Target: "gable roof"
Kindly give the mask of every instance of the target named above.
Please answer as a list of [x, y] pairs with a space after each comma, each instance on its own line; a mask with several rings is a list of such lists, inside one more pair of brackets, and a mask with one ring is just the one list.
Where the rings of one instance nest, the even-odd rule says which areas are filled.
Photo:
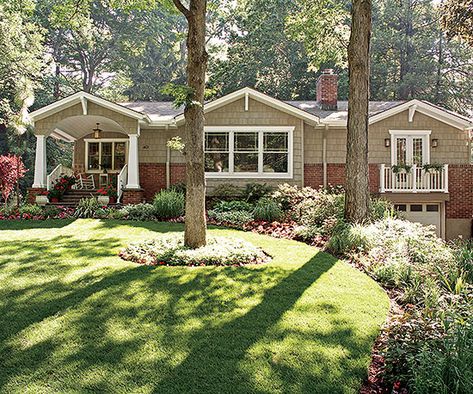
[[[263, 103], [269, 106], [289, 114], [313, 124], [319, 124], [320, 120], [319, 116], [292, 105], [288, 104], [288, 103], [274, 98], [249, 87], [246, 87], [221, 97], [205, 104], [204, 107], [204, 113], [210, 112], [223, 106], [242, 98], [246, 100], [250, 98]], [[181, 113], [175, 117], [176, 123], [182, 123], [184, 120], [184, 115]], [[245, 100], [245, 106], [248, 106], [248, 102]]]
[[[144, 101], [115, 103], [85, 92], [77, 92], [72, 95], [32, 112], [30, 116], [33, 121], [41, 119], [81, 102], [85, 114], [87, 110], [87, 101], [92, 102], [141, 121], [145, 125], [158, 127], [163, 126], [175, 126], [184, 123], [184, 107], [175, 108], [173, 102], [163, 101]], [[336, 127], [346, 127], [348, 115], [348, 101], [338, 101], [338, 110], [322, 110], [316, 101], [282, 101], [248, 87], [241, 89], [209, 102], [204, 105], [204, 112], [207, 113], [244, 97], [246, 107], [250, 98], [256, 100], [276, 109], [304, 120], [313, 125], [326, 125]], [[369, 123], [373, 124], [409, 109], [409, 117], [414, 116], [417, 111], [457, 128], [462, 129], [473, 129], [473, 121], [466, 117], [425, 101], [415, 99], [408, 101], [370, 101], [369, 106]]]
[[415, 116], [415, 112], [419, 112], [457, 128], [462, 129], [466, 129], [473, 126], [473, 121], [466, 117], [433, 104], [427, 101], [414, 99], [395, 106], [372, 116], [370, 116], [369, 123], [372, 124], [400, 113], [409, 110], [409, 122]]
[[64, 109], [80, 103], [82, 106], [84, 116], [87, 114], [87, 102], [89, 101], [96, 104], [138, 120], [147, 119], [147, 114], [128, 108], [124, 106], [99, 97], [83, 91], [79, 91], [69, 96], [52, 103], [30, 113], [29, 115], [33, 122], [44, 118], [60, 111]]

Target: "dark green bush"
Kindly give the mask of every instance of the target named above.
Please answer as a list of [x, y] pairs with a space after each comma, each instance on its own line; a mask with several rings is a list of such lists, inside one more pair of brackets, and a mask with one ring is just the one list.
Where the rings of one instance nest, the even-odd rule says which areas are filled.
[[170, 190], [180, 193], [184, 195], [186, 194], [186, 185], [184, 182], [181, 182], [174, 184], [169, 187], [169, 191]]
[[211, 194], [212, 199], [217, 200], [228, 200], [242, 197], [242, 190], [236, 186], [232, 184], [226, 183], [224, 183], [219, 185], [215, 188]]
[[43, 208], [43, 217], [46, 218], [53, 218], [55, 217], [61, 212], [60, 209], [53, 205], [48, 205]]
[[253, 214], [255, 220], [260, 220], [270, 222], [281, 220], [283, 218], [284, 214], [282, 210], [279, 206], [274, 200], [267, 198], [261, 198], [257, 203], [254, 209]]
[[155, 195], [153, 203], [155, 214], [158, 219], [167, 219], [180, 217], [184, 215], [185, 209], [185, 196], [183, 193], [177, 192], [173, 190], [163, 190]]
[[250, 203], [254, 203], [264, 197], [269, 195], [274, 189], [273, 187], [264, 183], [249, 183], [245, 185], [245, 189], [243, 190], [242, 194], [245, 200]]

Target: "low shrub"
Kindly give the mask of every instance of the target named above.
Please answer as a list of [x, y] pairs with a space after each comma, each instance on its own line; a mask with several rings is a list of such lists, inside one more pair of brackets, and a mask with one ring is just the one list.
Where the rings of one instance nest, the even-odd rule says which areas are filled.
[[245, 200], [250, 203], [254, 203], [264, 197], [269, 196], [274, 189], [273, 187], [264, 183], [258, 183], [249, 183], [245, 185], [245, 189], [242, 191], [242, 195]]
[[168, 190], [174, 191], [178, 193], [180, 193], [184, 195], [186, 194], [186, 185], [184, 182], [180, 182], [175, 184], [174, 184], [170, 186]]
[[253, 211], [253, 215], [256, 220], [271, 222], [277, 221], [283, 218], [284, 214], [277, 202], [271, 199], [267, 198], [261, 198], [257, 203]]
[[211, 194], [211, 198], [218, 201], [219, 200], [226, 200], [238, 198], [241, 198], [242, 194], [242, 190], [236, 186], [232, 184], [226, 183], [224, 183], [219, 185], [215, 188]]
[[27, 204], [20, 206], [18, 211], [19, 211], [20, 216], [22, 217], [25, 215], [31, 216], [32, 217], [39, 216], [43, 215], [43, 210], [40, 206], [33, 204]]
[[48, 205], [43, 208], [43, 217], [46, 218], [54, 218], [58, 216], [62, 210], [57, 207], [53, 205]]
[[74, 213], [75, 218], [94, 218], [98, 212], [102, 209], [102, 205], [99, 203], [98, 199], [94, 197], [84, 198], [80, 200]]
[[173, 190], [163, 190], [155, 195], [153, 203], [155, 216], [159, 219], [168, 219], [180, 217], [184, 215], [185, 209], [185, 194], [177, 192]]
[[289, 185], [288, 183], [279, 185], [276, 189], [271, 195], [272, 199], [280, 205], [284, 211], [290, 211], [300, 203], [307, 200], [315, 199], [319, 196], [319, 191], [310, 187], [300, 187], [296, 185]]
[[128, 205], [123, 208], [123, 213], [129, 220], [142, 221], [148, 221], [156, 219], [155, 208], [152, 204], [144, 203], [139, 203], [141, 204]]
[[108, 213], [108, 217], [109, 219], [120, 220], [126, 219], [128, 216], [128, 211], [125, 209], [110, 209]]
[[210, 210], [208, 213], [208, 217], [214, 220], [219, 223], [223, 223], [223, 224], [227, 223], [239, 226], [241, 226], [253, 220], [254, 218], [251, 212], [244, 210], [221, 211]]
[[180, 265], [186, 266], [227, 265], [236, 265], [262, 263], [268, 261], [268, 257], [263, 251], [252, 244], [246, 241], [239, 239], [223, 237], [208, 237], [207, 245], [203, 247], [195, 249], [190, 249], [184, 245], [183, 233], [163, 235], [155, 239], [143, 242], [131, 244], [126, 248], [120, 252], [120, 257], [126, 260], [147, 265], [169, 265], [173, 266]]
[[212, 209], [214, 212], [223, 213], [223, 212], [238, 211], [252, 212], [254, 209], [254, 205], [249, 203], [245, 201], [237, 200], [233, 200], [235, 201], [220, 201], [216, 203]]

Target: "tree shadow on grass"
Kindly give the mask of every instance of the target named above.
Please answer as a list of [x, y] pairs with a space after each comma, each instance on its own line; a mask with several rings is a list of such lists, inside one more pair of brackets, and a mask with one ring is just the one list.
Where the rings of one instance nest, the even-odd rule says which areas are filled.
[[[330, 371], [327, 354], [317, 355], [318, 365], [307, 356], [307, 368], [301, 367], [298, 362], [288, 363], [275, 361], [268, 342], [283, 342], [290, 337], [296, 347], [308, 346], [303, 352], [295, 348], [294, 353], [309, 354], [314, 332], [277, 327], [285, 314], [291, 311], [304, 294], [326, 272], [330, 270], [337, 260], [323, 253], [318, 253], [294, 271], [272, 265], [216, 268], [131, 267], [124, 263], [123, 270], [90, 272], [71, 282], [59, 278], [43, 283], [4, 292], [8, 302], [0, 305], [0, 312], [5, 318], [0, 321], [0, 352], [8, 356], [0, 361], [0, 390], [7, 389], [11, 381], [31, 381], [41, 387], [62, 391], [72, 390], [102, 392], [140, 390], [159, 393], [203, 392], [207, 393], [248, 392], [267, 392], [256, 381], [260, 366], [270, 376], [278, 376], [281, 382], [272, 387], [281, 392], [313, 392], [322, 387], [337, 393], [337, 382], [330, 384], [334, 377], [341, 381], [360, 378], [360, 366], [350, 360], [370, 350], [370, 339], [359, 342], [348, 323], [337, 318], [337, 307], [325, 301], [318, 306], [323, 312], [334, 316], [327, 331], [318, 333], [317, 340], [331, 348], [341, 347], [346, 354], [341, 358], [344, 370], [340, 372]], [[99, 240], [76, 245], [76, 240], [57, 239], [54, 243], [66, 248], [69, 241], [74, 248], [73, 257], [88, 257], [92, 259], [104, 252]], [[29, 344], [27, 339], [29, 330], [41, 332]], [[38, 257], [33, 254], [23, 258], [31, 264]], [[27, 248], [40, 249], [45, 246], [32, 242]], [[119, 240], [106, 239], [108, 245]], [[303, 313], [316, 313], [312, 310]]]
[[13, 230], [41, 229], [56, 229], [66, 227], [72, 223], [77, 219], [49, 219], [45, 220], [0, 220], [0, 231]]

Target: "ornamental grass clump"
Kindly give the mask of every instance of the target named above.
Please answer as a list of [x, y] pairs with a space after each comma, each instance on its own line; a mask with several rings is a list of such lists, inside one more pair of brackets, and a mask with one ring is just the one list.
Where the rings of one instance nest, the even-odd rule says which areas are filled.
[[157, 265], [180, 266], [206, 266], [210, 265], [221, 266], [253, 264], [257, 264], [267, 262], [271, 258], [260, 249], [246, 241], [240, 239], [223, 237], [209, 237], [207, 241], [207, 245], [196, 249], [187, 248], [184, 244], [183, 233], [167, 234], [151, 240], [131, 244], [120, 252], [120, 257], [125, 260], [141, 264], [154, 266]]
[[255, 220], [259, 220], [268, 222], [272, 222], [280, 220], [283, 218], [284, 214], [278, 203], [271, 199], [263, 197], [259, 200], [256, 205], [254, 209], [253, 214]]
[[167, 190], [162, 190], [155, 195], [153, 203], [156, 217], [159, 219], [171, 219], [181, 217], [184, 215], [185, 209], [185, 194], [172, 189]]

